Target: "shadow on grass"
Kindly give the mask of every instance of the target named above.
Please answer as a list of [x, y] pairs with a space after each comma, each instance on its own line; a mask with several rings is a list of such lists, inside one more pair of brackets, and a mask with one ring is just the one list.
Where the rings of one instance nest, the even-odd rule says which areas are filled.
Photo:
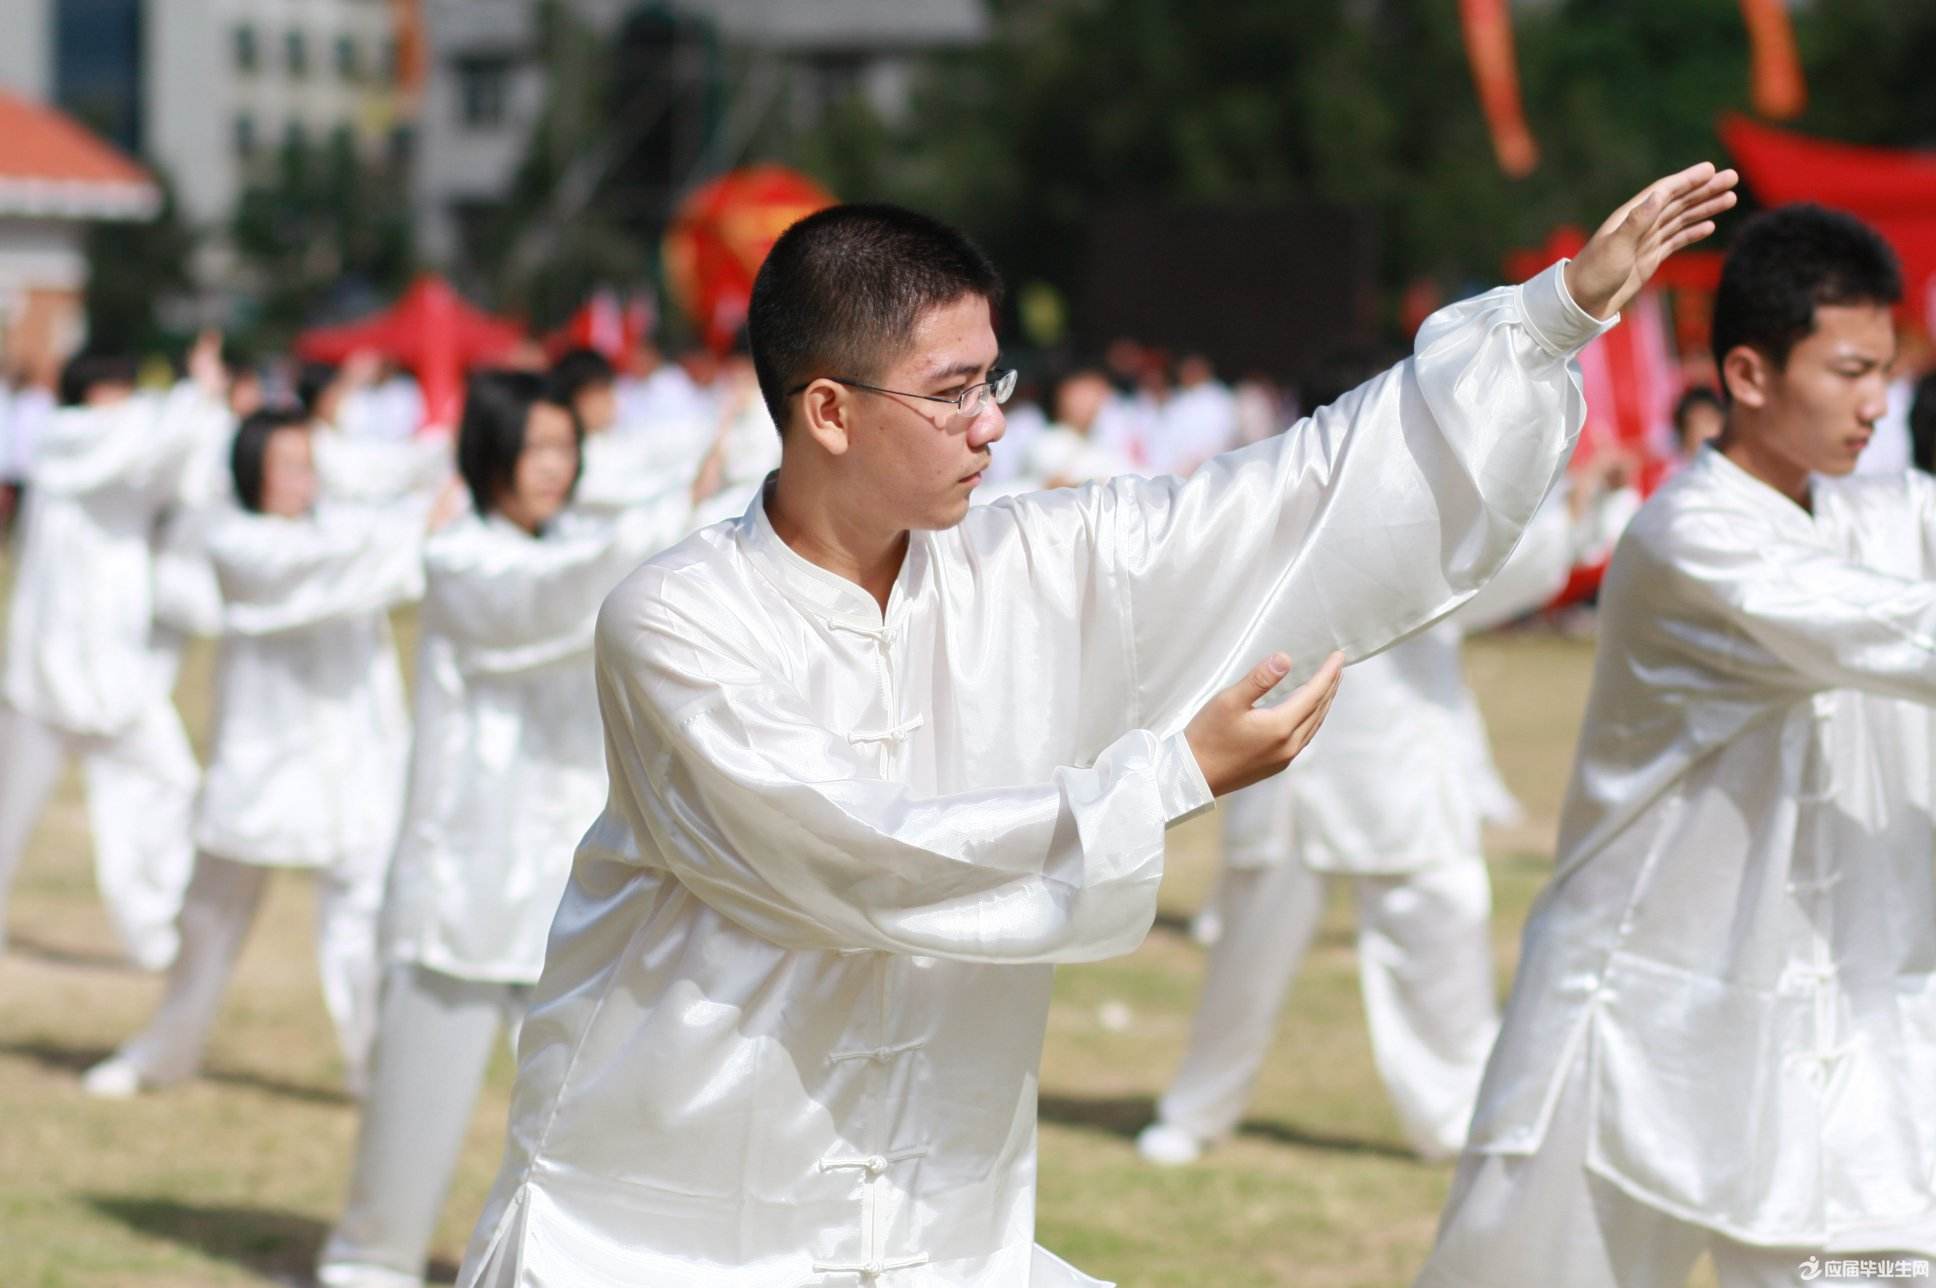
[[[1207, 946], [1197, 945], [1192, 934], [1192, 917], [1160, 910], [1152, 921], [1151, 936], [1165, 934], [1188, 942], [1201, 951], [1207, 951]], [[1323, 925], [1312, 941], [1312, 950], [1349, 949], [1356, 945], [1356, 933], [1354, 928]]]
[[[1131, 1140], [1155, 1118], [1155, 1101], [1147, 1096], [1089, 1097], [1047, 1092], [1039, 1097], [1039, 1116], [1042, 1121]], [[1247, 1120], [1238, 1127], [1238, 1134], [1301, 1148], [1380, 1157], [1409, 1162], [1419, 1161], [1410, 1151], [1392, 1142], [1313, 1131], [1281, 1122]]]
[[[354, 1102], [340, 1089], [293, 1082], [282, 1078], [251, 1071], [216, 1068], [202, 1070], [197, 1079], [227, 1086], [244, 1087], [282, 1098], [324, 1105], [348, 1105]], [[113, 1052], [109, 1049], [89, 1046], [73, 1047], [45, 1041], [0, 1042], [0, 1058], [22, 1058], [51, 1069], [70, 1072], [78, 1076]], [[156, 1096], [167, 1095], [169, 1088], [150, 1093]]]
[[[123, 1195], [90, 1195], [85, 1199], [93, 1209], [139, 1233], [190, 1248], [209, 1258], [230, 1262], [281, 1284], [311, 1284], [315, 1259], [329, 1231], [323, 1223], [305, 1215], [269, 1209], [217, 1204], [195, 1204], [174, 1199]], [[448, 1284], [455, 1279], [458, 1266], [439, 1258], [429, 1264], [430, 1282]]]
[[8, 936], [7, 952], [45, 964], [132, 974], [147, 974], [119, 953], [59, 944], [42, 940], [30, 934], [13, 933]]

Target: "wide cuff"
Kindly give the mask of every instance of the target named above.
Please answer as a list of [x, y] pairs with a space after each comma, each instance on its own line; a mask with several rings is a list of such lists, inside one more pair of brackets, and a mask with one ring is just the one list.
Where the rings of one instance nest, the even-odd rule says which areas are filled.
[[1522, 284], [1517, 289], [1521, 312], [1528, 327], [1542, 347], [1557, 357], [1571, 357], [1592, 340], [1619, 323], [1621, 314], [1603, 320], [1594, 317], [1573, 299], [1565, 283], [1564, 268], [1571, 260], [1563, 259]]
[[1161, 743], [1157, 769], [1160, 804], [1167, 824], [1173, 825], [1205, 810], [1214, 804], [1214, 796], [1188, 743], [1186, 733], [1178, 732]]

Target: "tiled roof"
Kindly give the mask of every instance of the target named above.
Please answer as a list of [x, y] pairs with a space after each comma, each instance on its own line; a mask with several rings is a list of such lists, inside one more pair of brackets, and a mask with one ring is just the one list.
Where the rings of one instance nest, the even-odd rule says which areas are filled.
[[144, 168], [62, 112], [0, 90], [0, 215], [59, 217], [89, 219], [144, 219], [152, 216], [160, 205], [160, 192], [151, 175]]

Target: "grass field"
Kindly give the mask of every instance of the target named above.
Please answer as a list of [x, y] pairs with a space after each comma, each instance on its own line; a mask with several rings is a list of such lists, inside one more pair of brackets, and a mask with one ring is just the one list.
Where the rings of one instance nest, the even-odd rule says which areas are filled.
[[[71, 773], [33, 840], [7, 912], [11, 946], [0, 960], [0, 1288], [300, 1284], [339, 1204], [355, 1127], [314, 976], [311, 887], [298, 876], [278, 878], [246, 950], [200, 1081], [132, 1102], [95, 1102], [80, 1094], [78, 1074], [146, 1020], [160, 984], [120, 963], [94, 893], [78, 775]], [[1407, 1156], [1372, 1066], [1360, 1010], [1349, 907], [1340, 889], [1286, 1013], [1248, 1122], [1238, 1138], [1192, 1169], [1160, 1172], [1139, 1164], [1131, 1143], [1178, 1059], [1201, 974], [1202, 954], [1183, 932], [1215, 869], [1215, 820], [1201, 818], [1175, 833], [1158, 928], [1133, 956], [1060, 972], [1042, 1079], [1040, 1240], [1091, 1272], [1133, 1288], [1244, 1288], [1292, 1284], [1317, 1288], [1387, 1288], [1408, 1283], [1427, 1250], [1452, 1169]], [[1475, 642], [1467, 660], [1507, 777], [1532, 816], [1519, 834], [1492, 838], [1498, 960], [1503, 989], [1527, 904], [1549, 867], [1553, 823], [1584, 698], [1589, 646], [1532, 631]], [[510, 1058], [499, 1056], [479, 1108], [436, 1246], [447, 1281], [491, 1181], [510, 1087]], [[210, 653], [191, 655], [179, 698], [198, 740], [208, 722]]]

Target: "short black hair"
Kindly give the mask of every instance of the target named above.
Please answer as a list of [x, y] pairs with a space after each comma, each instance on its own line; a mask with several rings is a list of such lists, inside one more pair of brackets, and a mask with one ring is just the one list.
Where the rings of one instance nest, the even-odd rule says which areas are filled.
[[1912, 465], [1927, 473], [1936, 473], [1936, 370], [1921, 377], [1915, 387], [1908, 415], [1908, 423], [1912, 447]]
[[137, 382], [138, 370], [136, 361], [132, 356], [93, 350], [83, 350], [63, 364], [58, 383], [59, 402], [66, 406], [77, 406], [83, 404], [91, 390], [100, 385], [124, 385], [132, 388]]
[[242, 505], [251, 512], [261, 513], [267, 445], [274, 433], [286, 429], [307, 430], [308, 418], [304, 411], [296, 407], [283, 406], [258, 410], [243, 419], [237, 429], [231, 446], [230, 463], [236, 494]]
[[457, 467], [472, 497], [477, 514], [486, 515], [495, 510], [498, 493], [513, 484], [531, 410], [539, 404], [555, 405], [569, 415], [581, 452], [578, 472], [582, 473], [583, 425], [569, 404], [559, 399], [545, 376], [522, 370], [491, 370], [474, 373], [468, 383], [457, 436]]
[[1712, 313], [1712, 350], [1718, 367], [1734, 348], [1745, 345], [1759, 350], [1784, 367], [1793, 347], [1813, 332], [1818, 305], [1895, 304], [1902, 295], [1901, 273], [1895, 253], [1875, 230], [1852, 215], [1805, 203], [1780, 207], [1760, 214], [1741, 226], [1725, 262]]
[[549, 375], [551, 400], [568, 407], [574, 405], [577, 398], [585, 390], [613, 384], [616, 378], [614, 365], [601, 353], [591, 348], [575, 348], [561, 355], [551, 368]]
[[1706, 406], [1718, 412], [1726, 410], [1719, 394], [1711, 387], [1704, 385], [1689, 386], [1676, 402], [1672, 412], [1672, 423], [1677, 434], [1683, 433], [1687, 416], [1696, 408]]
[[971, 294], [999, 304], [1002, 282], [989, 258], [961, 232], [929, 216], [886, 204], [847, 204], [827, 208], [797, 222], [778, 239], [756, 275], [748, 312], [748, 338], [762, 396], [776, 425], [785, 431], [787, 398], [801, 385], [828, 375], [871, 381], [901, 353], [922, 314]]
[[295, 395], [299, 403], [312, 417], [317, 414], [317, 404], [323, 396], [337, 381], [340, 375], [340, 369], [332, 364], [317, 362], [306, 362], [299, 368], [295, 388]]

